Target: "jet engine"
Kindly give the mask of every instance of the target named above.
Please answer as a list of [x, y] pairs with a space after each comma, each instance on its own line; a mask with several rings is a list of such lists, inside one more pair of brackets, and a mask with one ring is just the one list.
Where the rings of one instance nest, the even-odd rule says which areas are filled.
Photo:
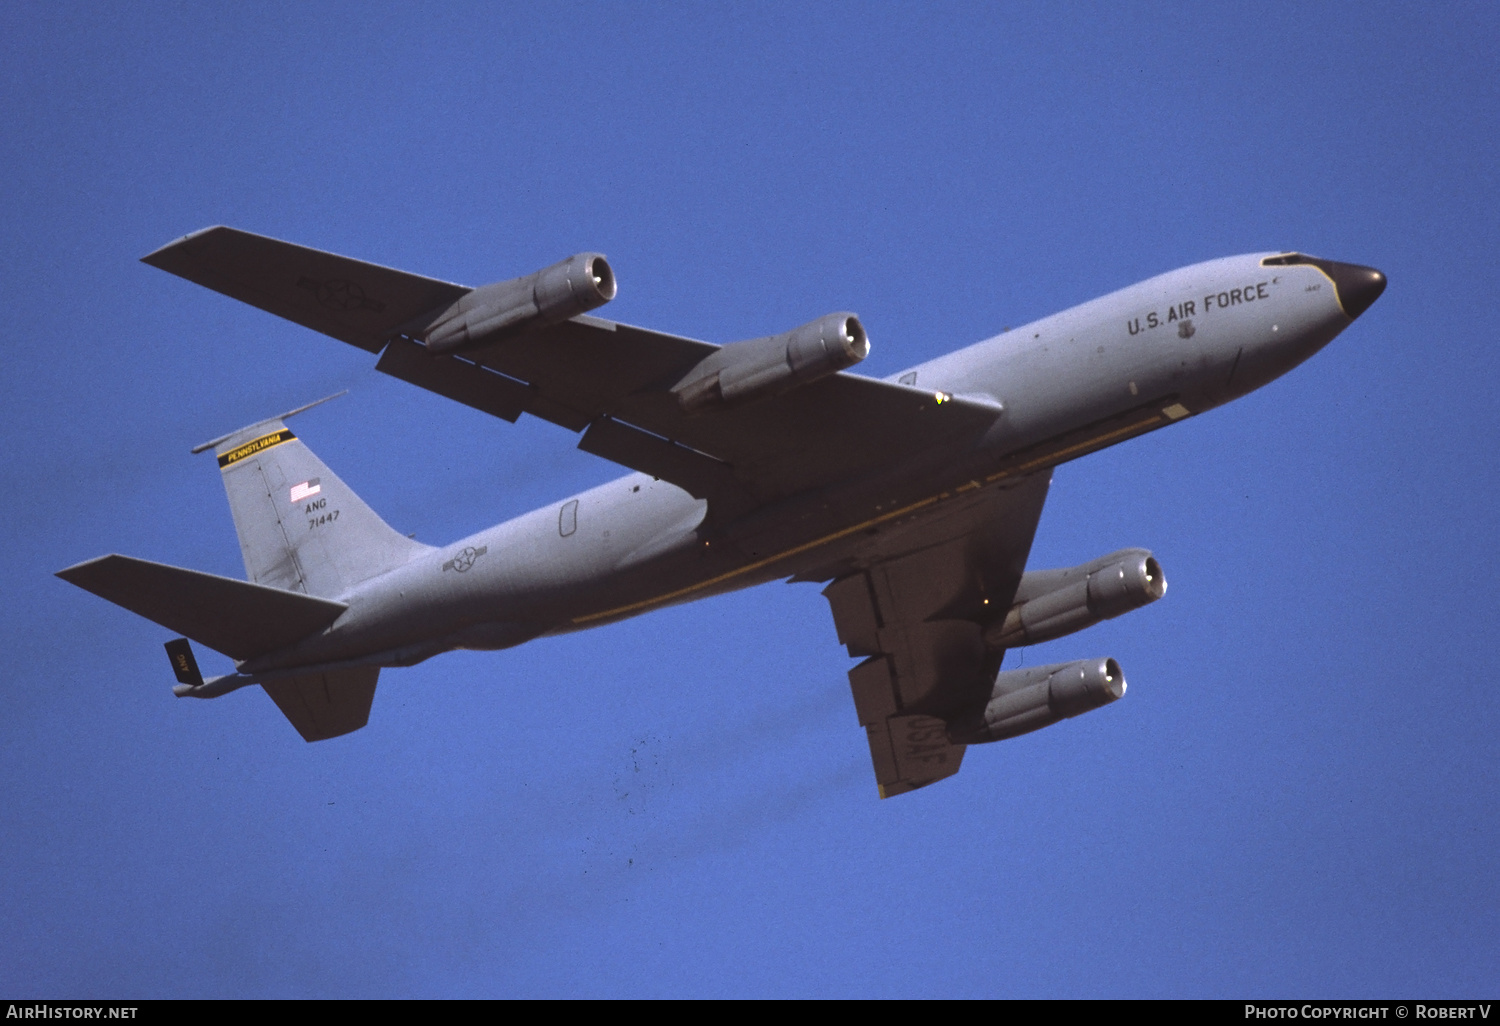
[[556, 323], [604, 305], [616, 295], [616, 279], [603, 254], [581, 253], [528, 276], [491, 284], [471, 291], [441, 313], [420, 333], [432, 353], [443, 354], [490, 343]]
[[1006, 739], [1030, 732], [1110, 703], [1122, 697], [1126, 690], [1126, 682], [1118, 663], [1111, 658], [1080, 661], [1000, 672], [996, 677], [990, 701], [979, 714], [950, 723], [949, 736], [955, 744], [981, 743]]
[[985, 633], [985, 642], [993, 648], [1006, 648], [1056, 639], [1156, 601], [1166, 592], [1166, 582], [1160, 566], [1148, 550], [1128, 548], [1071, 569], [1025, 573], [1013, 604], [1002, 621], [990, 626]]
[[784, 334], [728, 344], [701, 362], [671, 390], [684, 411], [697, 412], [710, 407], [732, 405], [776, 395], [812, 382], [862, 361], [869, 354], [869, 340], [857, 317], [850, 312], [832, 313]]

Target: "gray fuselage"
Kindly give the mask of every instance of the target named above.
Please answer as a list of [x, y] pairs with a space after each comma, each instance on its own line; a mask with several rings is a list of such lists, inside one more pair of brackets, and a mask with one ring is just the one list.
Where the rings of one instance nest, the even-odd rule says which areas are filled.
[[1198, 413], [1256, 389], [1301, 363], [1342, 331], [1365, 306], [1341, 298], [1330, 275], [1313, 264], [1262, 265], [1269, 253], [1218, 259], [1172, 271], [911, 368], [888, 379], [1003, 410], [981, 440], [938, 449], [864, 477], [786, 499], [724, 525], [706, 519], [708, 503], [665, 481], [634, 473], [430, 551], [337, 597], [350, 607], [328, 630], [285, 651], [246, 662], [240, 669], [258, 674], [314, 665], [406, 665], [454, 648], [502, 649], [540, 635], [588, 628], [676, 603], [800, 574], [812, 579], [873, 535], [934, 515], [974, 490], [1033, 473]]

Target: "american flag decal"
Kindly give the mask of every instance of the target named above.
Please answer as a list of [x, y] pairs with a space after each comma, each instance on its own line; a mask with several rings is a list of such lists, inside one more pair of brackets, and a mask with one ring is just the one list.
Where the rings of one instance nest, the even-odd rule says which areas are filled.
[[290, 490], [290, 501], [294, 503], [302, 501], [317, 494], [321, 491], [320, 478], [314, 478], [295, 485]]

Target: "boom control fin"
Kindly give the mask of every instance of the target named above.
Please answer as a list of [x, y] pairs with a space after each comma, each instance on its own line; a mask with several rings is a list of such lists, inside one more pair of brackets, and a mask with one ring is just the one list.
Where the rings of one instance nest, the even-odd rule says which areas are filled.
[[191, 642], [186, 638], [181, 637], [165, 643], [165, 648], [171, 662], [178, 684], [192, 688], [202, 687], [204, 681], [191, 648]]

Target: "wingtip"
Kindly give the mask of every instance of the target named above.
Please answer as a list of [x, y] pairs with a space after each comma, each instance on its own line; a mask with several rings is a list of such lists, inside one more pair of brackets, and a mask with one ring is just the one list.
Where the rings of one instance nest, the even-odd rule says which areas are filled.
[[222, 225], [213, 225], [198, 230], [177, 238], [140, 258], [141, 262], [164, 269], [164, 257], [171, 252], [201, 237], [227, 227]]
[[119, 558], [117, 554], [111, 553], [98, 556], [78, 563], [54, 572], [54, 576], [73, 584], [79, 583], [74, 578], [82, 571], [89, 567], [107, 560]]

